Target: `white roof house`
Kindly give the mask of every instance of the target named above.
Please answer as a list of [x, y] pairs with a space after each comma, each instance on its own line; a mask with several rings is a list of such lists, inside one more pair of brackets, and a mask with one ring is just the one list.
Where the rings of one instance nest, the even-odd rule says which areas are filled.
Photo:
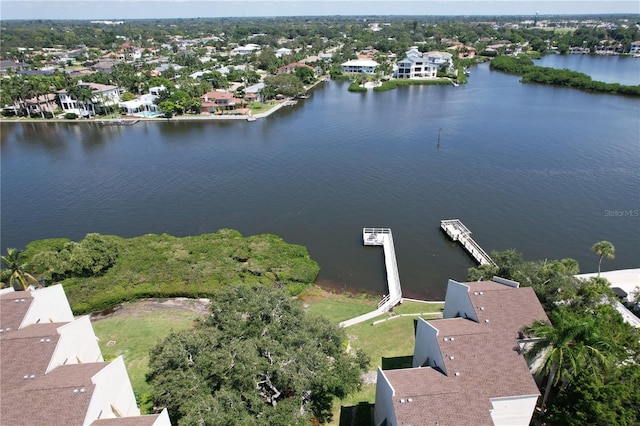
[[282, 47], [284, 48], [280, 48], [275, 51], [275, 56], [279, 58], [280, 57], [291, 54], [292, 53], [292, 49], [286, 48]]
[[157, 95], [149, 94], [144, 94], [135, 99], [128, 101], [120, 102], [119, 106], [123, 111], [129, 115], [137, 116], [142, 117], [148, 116], [152, 116], [156, 114], [159, 114], [158, 107], [155, 103], [155, 101], [158, 97]]
[[231, 55], [245, 55], [250, 54], [256, 51], [260, 50], [260, 46], [256, 44], [250, 43], [243, 46], [239, 46], [231, 50]]
[[430, 52], [420, 52], [416, 46], [412, 46], [406, 53], [406, 58], [398, 61], [396, 69], [394, 73], [394, 77], [399, 78], [421, 79], [426, 78], [436, 78], [439, 69], [444, 69], [449, 72], [453, 65], [452, 59], [453, 55], [447, 52], [432, 51]]
[[136, 401], [122, 357], [110, 362], [104, 362], [89, 317], [85, 316], [75, 320], [61, 284], [49, 287], [30, 291], [16, 291], [7, 288], [0, 291], [0, 404], [0, 416], [2, 424], [38, 426], [59, 425], [99, 425], [166, 426], [171, 424], [166, 409], [159, 415], [141, 416]]
[[354, 73], [375, 74], [376, 69], [379, 64], [375, 61], [371, 60], [359, 60], [351, 60], [346, 62], [342, 64], [342, 68], [344, 73]]
[[391, 426], [408, 425], [478, 425], [529, 426], [540, 393], [525, 358], [517, 348], [521, 348], [519, 330], [537, 320], [549, 320], [531, 287], [520, 288], [517, 282], [494, 277], [492, 281], [461, 283], [449, 280], [442, 319], [426, 321], [420, 318], [417, 323], [412, 368], [378, 371], [374, 417], [374, 424]]

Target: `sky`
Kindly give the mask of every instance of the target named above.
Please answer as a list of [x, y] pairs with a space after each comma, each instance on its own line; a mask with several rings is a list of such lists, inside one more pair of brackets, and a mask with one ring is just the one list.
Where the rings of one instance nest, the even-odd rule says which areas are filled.
[[537, 11], [541, 16], [548, 15], [605, 14], [640, 14], [640, 1], [614, 0], [591, 1], [585, 0], [431, 0], [263, 0], [52, 0], [0, 0], [0, 20], [19, 19], [75, 19], [90, 20], [188, 18], [203, 17], [246, 17], [352, 15], [516, 15], [534, 16]]

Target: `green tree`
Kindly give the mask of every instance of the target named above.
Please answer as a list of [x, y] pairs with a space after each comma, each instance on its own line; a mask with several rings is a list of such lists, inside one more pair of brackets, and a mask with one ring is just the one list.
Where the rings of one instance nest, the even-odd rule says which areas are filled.
[[601, 263], [604, 258], [610, 259], [614, 259], [615, 255], [615, 247], [611, 242], [603, 240], [594, 244], [592, 247], [592, 250], [599, 255], [598, 268], [598, 277], [600, 277], [601, 269]]
[[539, 320], [523, 330], [526, 335], [538, 339], [535, 344], [526, 351], [526, 355], [529, 360], [536, 360], [539, 366], [536, 373], [546, 377], [547, 381], [541, 406], [543, 411], [552, 389], [557, 388], [559, 383], [565, 387], [571, 377], [583, 370], [589, 370], [594, 374], [599, 374], [600, 370], [610, 364], [607, 355], [609, 347], [598, 333], [598, 329], [593, 318], [578, 315], [564, 308], [558, 308], [549, 314], [552, 324]]
[[117, 237], [111, 236], [104, 236], [97, 233], [91, 233], [86, 235], [84, 239], [77, 243], [69, 243], [70, 247], [69, 267], [75, 276], [96, 276], [102, 274], [112, 266], [117, 260], [119, 248]]
[[133, 93], [129, 92], [126, 92], [122, 94], [120, 98], [122, 102], [123, 101], [126, 102], [126, 101], [130, 101], [135, 99], [135, 95]]
[[266, 77], [264, 81], [265, 85], [269, 87], [269, 91], [276, 94], [281, 94], [288, 97], [296, 96], [304, 91], [304, 87], [302, 82], [295, 74], [278, 74], [280, 75]]
[[307, 67], [296, 67], [295, 66], [294, 73], [303, 83], [304, 84], [310, 84], [314, 82], [315, 80], [315, 74], [313, 70]]
[[25, 290], [32, 284], [38, 287], [38, 280], [24, 270], [29, 266], [26, 264], [21, 262], [20, 256], [21, 252], [14, 248], [8, 248], [6, 255], [0, 257], [5, 266], [9, 271], [8, 283], [16, 289]]
[[180, 425], [200, 424], [205, 425], [237, 425], [308, 424], [311, 417], [324, 421], [330, 418], [333, 397], [341, 398], [360, 387], [360, 374], [366, 369], [368, 362], [362, 353], [350, 354], [345, 351], [346, 336], [342, 330], [323, 319], [307, 317], [299, 304], [278, 288], [238, 285], [222, 291], [212, 299], [211, 316], [201, 322], [192, 330], [172, 334], [151, 352], [149, 380], [154, 388], [153, 394], [156, 405], [167, 407], [173, 420]]
[[553, 405], [549, 406], [548, 424], [560, 424], [570, 426], [595, 425], [635, 425], [640, 424], [640, 366], [636, 364], [628, 364], [613, 368], [603, 380], [586, 372], [580, 372], [570, 386], [560, 390]]

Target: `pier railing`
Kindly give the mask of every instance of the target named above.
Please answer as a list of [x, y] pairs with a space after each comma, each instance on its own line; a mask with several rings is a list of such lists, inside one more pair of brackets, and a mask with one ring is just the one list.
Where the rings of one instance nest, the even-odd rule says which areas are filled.
[[396, 256], [391, 229], [387, 228], [363, 228], [363, 241], [365, 245], [382, 245], [384, 250], [385, 258], [385, 266], [387, 277], [387, 281], [389, 292], [378, 304], [378, 309], [383, 312], [390, 310], [394, 306], [402, 300], [402, 294]]
[[480, 265], [489, 264], [493, 266], [498, 266], [491, 258], [471, 236], [471, 232], [459, 219], [453, 219], [451, 220], [441, 220], [441, 229], [454, 241], [458, 241]]

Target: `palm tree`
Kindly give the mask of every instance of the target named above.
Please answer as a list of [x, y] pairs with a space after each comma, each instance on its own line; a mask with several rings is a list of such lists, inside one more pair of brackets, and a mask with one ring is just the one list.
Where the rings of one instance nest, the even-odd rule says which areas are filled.
[[10, 273], [9, 284], [13, 285], [17, 280], [24, 291], [29, 287], [29, 282], [37, 286], [39, 281], [31, 275], [23, 270], [28, 266], [25, 264], [20, 264], [20, 254], [21, 252], [14, 248], [7, 248], [7, 255], [0, 257], [2, 261], [9, 270]]
[[593, 317], [578, 316], [563, 308], [558, 308], [550, 313], [552, 324], [539, 320], [524, 328], [523, 332], [527, 335], [538, 339], [536, 343], [526, 351], [526, 356], [530, 360], [538, 359], [536, 373], [547, 377], [547, 382], [541, 406], [543, 412], [552, 388], [557, 387], [561, 381], [564, 387], [568, 384], [570, 378], [576, 374], [579, 370], [589, 368], [597, 375], [601, 369], [609, 364], [609, 360], [607, 356], [608, 344], [600, 338], [596, 330], [596, 325]]
[[604, 257], [608, 259], [614, 259], [615, 255], [615, 247], [611, 242], [607, 241], [601, 241], [593, 244], [592, 250], [599, 255], [598, 270], [598, 277], [600, 277], [601, 267], [601, 263]]

